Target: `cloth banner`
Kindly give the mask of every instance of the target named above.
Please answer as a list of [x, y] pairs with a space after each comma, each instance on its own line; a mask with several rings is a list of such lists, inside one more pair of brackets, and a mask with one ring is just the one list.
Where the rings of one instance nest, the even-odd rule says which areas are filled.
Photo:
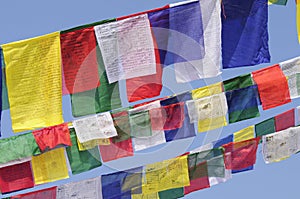
[[253, 85], [253, 81], [251, 75], [252, 74], [246, 74], [244, 75], [243, 75], [227, 80], [223, 82], [224, 86], [224, 90], [227, 91], [235, 90], [248, 87]]
[[[179, 139], [183, 139], [196, 136], [195, 135], [195, 130], [194, 125], [190, 123], [190, 121], [187, 107], [185, 104], [184, 109], [184, 120], [181, 128], [176, 129], [172, 130], [165, 130], [165, 135], [167, 143], [168, 142]], [[174, 104], [181, 102], [184, 102], [188, 100], [191, 100], [192, 97], [190, 93], [182, 93], [184, 94], [177, 95], [173, 97], [168, 98], [160, 101], [161, 106], [166, 106]]]
[[143, 179], [142, 193], [145, 194], [155, 193], [160, 191], [164, 191], [169, 189], [178, 188], [190, 185], [189, 177], [188, 168], [187, 156], [182, 156], [173, 159], [165, 160], [161, 162], [150, 164], [145, 166], [145, 176]]
[[175, 199], [184, 197], [184, 188], [174, 188], [176, 189], [171, 189], [163, 191], [158, 192], [159, 199]]
[[252, 139], [253, 137], [254, 139], [254, 126], [250, 126], [248, 127], [243, 129], [237, 132], [236, 132], [233, 134], [234, 138], [233, 142], [239, 142]]
[[[171, 4], [169, 11], [169, 31], [171, 35], [168, 41], [168, 49], [170, 57], [174, 54], [184, 60], [184, 62], [178, 62], [174, 61], [174, 68], [177, 82], [180, 83], [188, 82], [202, 78], [214, 77], [221, 74], [220, 67], [221, 35], [221, 20], [220, 16], [221, 12], [219, 1], [208, 1], [200, 0], [202, 1], [182, 4]], [[166, 59], [167, 63], [171, 61], [167, 55]], [[201, 18], [197, 17], [201, 15]], [[195, 34], [196, 31], [199, 34]], [[188, 51], [185, 49], [191, 49]]]
[[246, 1], [226, 0], [222, 0], [222, 7], [223, 5], [222, 14], [222, 60], [223, 68], [229, 68], [245, 66], [251, 66], [270, 62], [270, 56], [268, 42], [268, 28], [267, 24], [268, 20], [268, 9], [267, 0], [250, 0]]
[[259, 123], [255, 125], [255, 129], [256, 137], [262, 137], [264, 135], [270, 134], [275, 132], [275, 119], [273, 118], [269, 118], [271, 119], [264, 120], [264, 121]]
[[252, 72], [253, 78], [256, 83], [257, 84], [260, 97], [262, 104], [263, 110], [265, 110], [291, 102], [290, 95], [286, 78], [280, 68], [279, 65], [274, 65], [269, 67], [258, 70], [254, 72]]
[[263, 156], [265, 163], [269, 163], [278, 162], [283, 160], [298, 152], [300, 149], [299, 145], [300, 146], [299, 142], [300, 138], [300, 127], [291, 127], [291, 128], [263, 136], [262, 138], [263, 142], [262, 150], [263, 152]]
[[228, 136], [226, 136], [226, 137], [219, 140], [214, 141], [213, 144], [213, 148], [217, 148], [222, 147], [222, 146], [231, 142], [233, 142], [234, 138], [234, 135], [232, 134]]
[[123, 198], [122, 195], [131, 195], [131, 190], [136, 189], [140, 189], [142, 186], [142, 167], [138, 167], [140, 168], [136, 168], [124, 171], [121, 171], [109, 174], [103, 175], [101, 177], [102, 191], [103, 199], [122, 198]]
[[31, 169], [31, 165], [30, 162], [25, 162], [23, 163], [14, 165], [6, 167], [0, 168], [0, 187], [1, 193], [6, 193], [20, 190], [33, 187], [34, 185], [33, 177]]
[[299, 97], [300, 93], [300, 83], [299, 79], [300, 73], [300, 57], [297, 57], [280, 63], [279, 64], [284, 74], [287, 78], [288, 80], [288, 84], [291, 97], [292, 98], [294, 98]]
[[117, 131], [118, 136], [112, 138], [112, 142], [115, 143], [115, 142], [119, 142], [130, 139], [131, 137], [131, 133], [129, 121], [128, 111], [124, 110], [125, 111], [121, 110], [123, 111], [114, 111], [112, 112], [112, 116], [114, 123], [114, 125]]
[[294, 127], [295, 125], [295, 110], [293, 109], [290, 110], [285, 112], [274, 117], [275, 121], [275, 128], [276, 132], [279, 131], [284, 130], [290, 127]]
[[77, 143], [76, 135], [74, 129], [70, 129], [71, 134], [72, 146], [66, 148], [68, 158], [71, 168], [73, 176], [74, 174], [78, 174], [101, 166], [102, 164], [100, 160], [100, 155], [99, 151], [98, 146], [95, 147], [85, 151], [79, 151], [79, 149]]
[[59, 31], [50, 34], [26, 40], [19, 41], [2, 45], [4, 55], [6, 76], [12, 126], [14, 132], [20, 132], [26, 130], [31, 130], [37, 128], [57, 125], [63, 123], [62, 110], [62, 91], [61, 68], [61, 60]]
[[101, 177], [97, 177], [90, 179], [84, 180], [77, 182], [73, 182], [65, 184], [59, 185], [57, 188], [57, 195], [56, 199], [78, 198], [83, 198], [98, 199], [102, 199], [101, 179]]
[[22, 194], [10, 197], [10, 199], [37, 199], [41, 198], [48, 199], [55, 199], [57, 198], [56, 193], [56, 187], [52, 187], [50, 188], [49, 188], [33, 192]]
[[222, 82], [218, 82], [218, 83], [213, 84], [203, 87], [192, 90], [192, 99], [197, 99], [206, 97], [211, 96], [217, 94], [219, 94], [223, 92], [223, 84]]
[[63, 90], [63, 94], [71, 94], [85, 91], [97, 88], [100, 84], [99, 79], [98, 69], [97, 54], [96, 50], [97, 44], [95, 36], [93, 27], [88, 27], [82, 29], [70, 31], [63, 31], [60, 36], [61, 47], [63, 75], [64, 83], [65, 88]]
[[223, 145], [225, 152], [225, 165], [226, 169], [237, 170], [241, 170], [246, 169], [254, 165], [256, 161], [256, 154], [258, 145], [260, 138], [252, 138], [254, 139], [247, 140], [240, 142], [233, 142]]
[[106, 112], [100, 114], [87, 117], [80, 119], [74, 120], [73, 123], [78, 139], [81, 143], [93, 140], [100, 139], [110, 138], [116, 136], [117, 136], [117, 132], [114, 126], [113, 120], [111, 115], [110, 112]]
[[81, 143], [79, 141], [77, 137], [77, 143], [79, 151], [83, 151], [91, 149], [97, 147], [99, 145], [110, 145], [111, 142], [109, 138], [105, 139], [98, 139], [85, 142]]
[[69, 178], [65, 155], [64, 152], [64, 148], [57, 148], [59, 149], [52, 150], [42, 154], [38, 156], [33, 156], [32, 159], [32, 169], [34, 176], [35, 185], [43, 184], [45, 183], [52, 182], [63, 179]]
[[23, 134], [21, 135], [3, 139], [0, 140], [0, 149], [1, 147], [0, 154], [0, 162], [1, 164], [16, 160], [18, 160], [23, 158], [27, 158], [32, 156], [40, 154], [41, 152], [38, 146], [32, 133], [26, 133], [28, 134]]
[[129, 118], [131, 130], [131, 136], [134, 137], [138, 138], [143, 137], [147, 137], [152, 136], [152, 132], [151, 123], [149, 112], [148, 110], [144, 111], [130, 114], [129, 117]]
[[[99, 146], [102, 160], [104, 162], [106, 162], [126, 157], [133, 156], [133, 151], [132, 140], [130, 139], [122, 141], [113, 143], [113, 142], [109, 145], [103, 146], [105, 145]], [[110, 139], [112, 140], [112, 138]]]
[[258, 107], [257, 98], [258, 100], [258, 92], [257, 87], [258, 86], [254, 85], [248, 87], [235, 90], [227, 91], [226, 94], [225, 92], [227, 101], [229, 117], [229, 123], [234, 123], [240, 121], [257, 117], [261, 116], [260, 115]]
[[32, 133], [41, 151], [44, 152], [55, 148], [61, 146], [70, 146], [72, 145], [70, 137], [70, 134], [67, 123], [62, 124], [33, 131]]

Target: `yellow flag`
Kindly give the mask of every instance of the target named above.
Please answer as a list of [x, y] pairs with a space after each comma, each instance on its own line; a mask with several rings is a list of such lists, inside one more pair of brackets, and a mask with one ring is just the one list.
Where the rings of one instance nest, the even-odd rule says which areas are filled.
[[79, 151], [83, 151], [94, 148], [95, 147], [99, 145], [110, 145], [110, 139], [98, 139], [89, 141], [82, 143], [81, 144], [77, 138], [77, 142]]
[[223, 92], [222, 82], [220, 82], [207, 86], [193, 90], [192, 91], [192, 97], [193, 99], [197, 99], [213, 95], [218, 94]]
[[238, 142], [251, 139], [252, 138], [254, 138], [254, 126], [250, 126], [250, 127], [245, 128], [239, 131], [234, 133], [234, 142]]
[[299, 44], [300, 42], [300, 4], [299, 0], [296, 0], [297, 17], [296, 21], [297, 25], [298, 39]]
[[219, 116], [221, 117], [208, 118], [201, 120], [198, 121], [198, 132], [203, 132], [216, 129], [227, 125], [226, 117], [224, 116]]
[[65, 155], [64, 152], [64, 148], [59, 148], [45, 153], [38, 156], [33, 156], [32, 159], [32, 168], [34, 176], [35, 184], [41, 184], [55, 181], [67, 178], [69, 177], [68, 172]]
[[131, 197], [133, 199], [159, 199], [159, 197], [158, 193], [152, 193], [150, 194], [132, 194]]
[[62, 91], [61, 68], [60, 37], [58, 32], [26, 40], [19, 41], [2, 45], [6, 69], [6, 76], [9, 102], [10, 104], [10, 111], [12, 122], [12, 127], [14, 132], [18, 132], [43, 127], [52, 126], [63, 123], [62, 110]]
[[183, 157], [173, 158], [175, 159], [166, 160], [162, 162], [146, 165], [146, 176], [143, 180], [142, 193], [145, 194], [149, 194], [156, 193], [160, 191], [187, 186], [191, 185], [190, 184], [189, 179], [187, 156], [181, 156]]

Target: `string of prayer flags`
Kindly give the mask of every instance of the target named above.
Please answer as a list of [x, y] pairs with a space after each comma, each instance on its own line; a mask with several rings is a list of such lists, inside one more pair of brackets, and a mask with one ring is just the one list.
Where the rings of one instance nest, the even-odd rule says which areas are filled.
[[55, 148], [61, 146], [70, 146], [72, 145], [69, 131], [67, 122], [62, 124], [33, 131], [32, 133], [41, 151], [44, 152]]
[[211, 96], [217, 94], [219, 94], [223, 92], [223, 88], [222, 84], [223, 84], [222, 82], [218, 82], [218, 83], [213, 84], [203, 87], [192, 90], [192, 99], [197, 99], [206, 97]]
[[71, 94], [85, 91], [97, 88], [100, 84], [99, 80], [98, 69], [97, 54], [96, 49], [97, 45], [93, 27], [88, 27], [82, 29], [70, 31], [63, 31], [60, 36], [61, 47], [62, 61], [63, 77], [66, 88], [62, 90], [65, 91], [63, 94]]
[[173, 188], [175, 189], [171, 189], [163, 191], [158, 192], [159, 199], [175, 199], [179, 198], [184, 197], [184, 188]]
[[248, 127], [243, 129], [237, 132], [236, 132], [233, 134], [234, 138], [233, 142], [239, 142], [252, 139], [253, 137], [254, 139], [254, 126], [250, 126]]
[[102, 164], [100, 160], [100, 155], [99, 151], [98, 146], [92, 148], [85, 151], [79, 151], [79, 148], [77, 144], [77, 140], [76, 136], [75, 131], [72, 127], [70, 130], [70, 134], [72, 143], [72, 146], [66, 148], [68, 158], [71, 168], [73, 176], [74, 174], [78, 174], [101, 166]]
[[118, 21], [102, 24], [94, 27], [97, 40], [103, 56], [104, 63], [107, 73], [109, 83], [113, 83], [123, 79], [127, 79], [142, 76], [154, 74], [156, 73], [156, 66], [154, 48], [149, 21], [147, 15], [142, 15]]
[[285, 6], [287, 4], [287, 0], [268, 0], [268, 4], [284, 5]]
[[66, 183], [68, 184], [59, 185], [57, 188], [56, 199], [78, 198], [83, 198], [98, 199], [102, 199], [101, 179], [101, 177], [97, 177], [95, 178], [89, 179], [76, 182]]
[[118, 198], [127, 198], [123, 196], [131, 195], [132, 190], [136, 190], [141, 188], [142, 186], [142, 167], [138, 167], [140, 168], [136, 168], [124, 171], [121, 171], [109, 174], [103, 175], [101, 177], [102, 191], [103, 199]]
[[[169, 30], [166, 30], [169, 32], [167, 54], [165, 61], [165, 65], [170, 65], [174, 64], [175, 74], [177, 82], [182, 83], [191, 81], [199, 79], [211, 75], [205, 73], [205, 69], [209, 72], [213, 73], [212, 75], [216, 77], [215, 73], [218, 74], [219, 70], [218, 66], [212, 65], [211, 71], [205, 68], [203, 60], [208, 46], [215, 43], [208, 43], [206, 47], [205, 44], [204, 39], [210, 39], [203, 37], [209, 35], [204, 35], [205, 31], [204, 22], [206, 26], [210, 23], [209, 22], [207, 14], [209, 13], [202, 13], [204, 9], [201, 9], [202, 6], [200, 2], [191, 2], [184, 4], [170, 4], [169, 13]], [[216, 37], [218, 40], [217, 33], [217, 29], [212, 33], [211, 37]], [[207, 20], [203, 21], [202, 15], [204, 14]], [[218, 54], [217, 49], [211, 48], [211, 51], [215, 50]], [[216, 22], [215, 17], [212, 21]], [[205, 60], [206, 62], [208, 57], [207, 55]], [[219, 24], [215, 24], [216, 27]], [[213, 47], [218, 47], [216, 46], [210, 46]], [[210, 58], [213, 59], [214, 57]]]
[[265, 163], [279, 162], [289, 157], [293, 154], [297, 153], [300, 149], [299, 145], [300, 135], [300, 127], [292, 127], [281, 131], [266, 135], [262, 137], [263, 141], [262, 152], [263, 150], [263, 156]]
[[0, 187], [1, 193], [6, 193], [23, 189], [30, 188], [34, 186], [33, 176], [32, 175], [31, 166], [30, 162], [25, 162], [23, 163], [14, 165], [6, 167], [0, 168]]
[[0, 140], [0, 149], [1, 147], [0, 154], [0, 164], [6, 163], [11, 161], [29, 157], [40, 154], [41, 152], [38, 146], [32, 133], [27, 133], [21, 135], [3, 139]]
[[8, 93], [13, 132], [18, 132], [43, 127], [52, 126], [63, 123], [62, 110], [62, 91], [61, 68], [61, 60], [59, 31], [47, 35], [2, 45], [5, 63], [5, 67]]
[[59, 148], [47, 152], [42, 154], [38, 156], [33, 156], [32, 159], [32, 169], [34, 176], [34, 180], [36, 185], [52, 182], [63, 179], [69, 178], [65, 155], [64, 152], [64, 148]]
[[270, 119], [265, 120], [255, 125], [255, 129], [256, 137], [262, 137], [264, 135], [270, 134], [275, 132], [275, 120], [274, 118], [270, 118]]
[[28, 193], [17, 195], [10, 197], [10, 199], [36, 199], [40, 198], [49, 199], [55, 199], [57, 198], [56, 191], [56, 187], [50, 187], [52, 188], [43, 189], [41, 190]]
[[[165, 137], [167, 142], [169, 142], [175, 140], [187, 138], [196, 136], [195, 135], [195, 129], [193, 124], [191, 123], [190, 122], [188, 110], [186, 105], [184, 105], [184, 119], [181, 128], [179, 128], [171, 130], [165, 130]], [[174, 104], [181, 102], [184, 102], [192, 99], [191, 93], [187, 93], [189, 92], [178, 95], [160, 101], [161, 106], [166, 106]]]
[[133, 156], [133, 152], [132, 139], [127, 139], [129, 140], [126, 140], [118, 142], [111, 142], [111, 144], [109, 145], [101, 145], [99, 146], [102, 160], [104, 162], [106, 162], [126, 157]]
[[110, 112], [106, 112], [100, 114], [87, 117], [80, 119], [74, 120], [73, 123], [78, 139], [81, 143], [97, 139], [101, 139], [110, 138], [116, 136], [117, 136], [117, 132], [114, 126], [113, 120], [111, 115]]
[[275, 128], [276, 132], [279, 131], [286, 129], [290, 127], [294, 127], [295, 125], [295, 110], [293, 109], [290, 110], [285, 112], [274, 117], [275, 121]]
[[257, 85], [262, 105], [263, 110], [265, 110], [291, 102], [290, 95], [286, 78], [280, 68], [279, 65], [274, 65], [269, 67], [265, 68], [252, 72], [253, 78]]
[[253, 85], [253, 81], [251, 75], [252, 74], [246, 74], [244, 75], [243, 75], [227, 80], [223, 82], [225, 92], [226, 91], [230, 91], [239, 89], [248, 87]]
[[291, 98], [294, 98], [299, 97], [300, 93], [300, 57], [297, 57], [292, 59], [279, 63], [280, 66], [282, 71], [287, 78]]
[[148, 194], [166, 190], [170, 189], [183, 187], [185, 186], [189, 186], [190, 183], [189, 178], [188, 167], [187, 156], [183, 156], [171, 159], [162, 161], [162, 162], [146, 165], [145, 170], [146, 174], [143, 182], [142, 191], [143, 194]]
[[248, 87], [229, 91], [225, 92], [227, 101], [229, 118], [229, 123], [233, 123], [244, 120], [252, 118], [259, 117], [260, 116], [257, 102], [258, 94], [257, 86], [253, 85]]
[[260, 138], [252, 138], [254, 139], [247, 140], [240, 142], [233, 142], [223, 145], [225, 156], [225, 165], [226, 169], [237, 170], [241, 170], [246, 169], [254, 165], [256, 161], [256, 154], [258, 145]]
[[[222, 59], [223, 69], [245, 66], [251, 66], [263, 63], [270, 63], [270, 56], [268, 42], [268, 30], [267, 26], [268, 18], [268, 9], [267, 0], [257, 0], [241, 1], [237, 2], [233, 0], [222, 0], [222, 7], [223, 5], [222, 14]], [[248, 29], [252, 31], [244, 31]]]

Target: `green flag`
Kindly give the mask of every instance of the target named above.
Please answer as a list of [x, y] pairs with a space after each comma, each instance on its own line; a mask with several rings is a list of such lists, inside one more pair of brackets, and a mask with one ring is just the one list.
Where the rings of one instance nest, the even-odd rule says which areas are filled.
[[143, 111], [141, 112], [130, 114], [129, 118], [131, 129], [131, 133], [132, 137], [147, 137], [152, 135], [151, 123], [150, 118], [149, 111]]
[[179, 198], [184, 197], [184, 188], [182, 187], [183, 188], [178, 188], [162, 191], [157, 194], [159, 194], [159, 198], [162, 199], [175, 199]]
[[71, 168], [72, 172], [72, 174], [78, 174], [101, 166], [102, 164], [100, 160], [100, 155], [98, 147], [84, 151], [79, 151], [77, 143], [77, 139], [76, 135], [75, 130], [73, 127], [70, 131], [72, 146], [66, 148], [67, 153]]
[[225, 91], [236, 90], [236, 89], [245, 88], [249, 86], [253, 85], [253, 83], [252, 79], [251, 74], [245, 74], [247, 75], [242, 75], [225, 81], [223, 82]]
[[24, 134], [0, 140], [0, 164], [7, 163], [7, 162], [19, 159], [30, 157], [34, 155], [42, 154], [38, 146], [32, 133], [26, 133], [28, 134]]
[[275, 120], [274, 118], [270, 118], [270, 119], [265, 120], [262, 122], [255, 125], [255, 129], [256, 137], [260, 137], [264, 135], [270, 134], [275, 132]]

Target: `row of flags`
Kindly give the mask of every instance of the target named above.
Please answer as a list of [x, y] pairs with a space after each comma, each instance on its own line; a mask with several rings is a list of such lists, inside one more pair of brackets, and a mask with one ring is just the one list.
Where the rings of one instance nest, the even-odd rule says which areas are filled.
[[[266, 163], [277, 162], [287, 158], [300, 150], [300, 127], [289, 127], [283, 130], [261, 136], [256, 131], [256, 136], [254, 139], [253, 130], [261, 128], [262, 123], [249, 127], [222, 139], [213, 142], [195, 149], [178, 157], [147, 165], [144, 166], [102, 175], [98, 177], [77, 182], [73, 182], [29, 193], [13, 196], [10, 198], [35, 198], [40, 197], [49, 199], [74, 197], [81, 198], [87, 197], [108, 199], [117, 198], [179, 198], [190, 193], [210, 187], [227, 181], [232, 178], [232, 174], [253, 170], [256, 159], [258, 146], [262, 139], [263, 156]], [[29, 188], [35, 185], [44, 183], [48, 180], [57, 180], [66, 178], [68, 173], [67, 168], [62, 160], [63, 152], [63, 148], [59, 148], [36, 157], [32, 157], [32, 162], [28, 161], [10, 166], [0, 168], [0, 188], [3, 193]], [[275, 121], [282, 119], [284, 114], [291, 114], [292, 110], [274, 117]], [[84, 164], [76, 168], [82, 168], [92, 161], [86, 159]], [[36, 164], [43, 165], [37, 169]], [[272, 127], [275, 131], [278, 125]], [[69, 156], [69, 151], [67, 147], [68, 158]], [[70, 156], [75, 159], [75, 156]], [[71, 163], [72, 173], [73, 168]], [[288, 121], [292, 120], [290, 117]], [[31, 172], [32, 167], [33, 176]]]
[[[3, 77], [3, 91], [7, 90], [8, 102], [3, 102], [3, 110], [9, 105], [13, 131], [18, 132], [57, 125], [63, 123], [62, 108], [62, 95], [70, 93], [73, 116], [78, 117], [113, 110], [121, 107], [121, 102], [119, 88], [119, 81], [126, 81], [126, 89], [128, 101], [133, 102], [144, 99], [152, 98], [160, 95], [163, 86], [162, 75], [165, 67], [173, 67], [178, 84], [204, 78], [219, 76], [221, 72], [221, 64], [225, 68], [230, 68], [255, 65], [270, 62], [267, 25], [268, 17], [268, 9], [267, 0], [252, 0], [238, 3], [232, 0], [215, 1], [199, 0], [183, 2], [167, 5], [163, 7], [127, 16], [102, 21], [29, 39], [1, 45], [2, 51]], [[251, 29], [251, 31], [242, 31], [246, 29]]]

